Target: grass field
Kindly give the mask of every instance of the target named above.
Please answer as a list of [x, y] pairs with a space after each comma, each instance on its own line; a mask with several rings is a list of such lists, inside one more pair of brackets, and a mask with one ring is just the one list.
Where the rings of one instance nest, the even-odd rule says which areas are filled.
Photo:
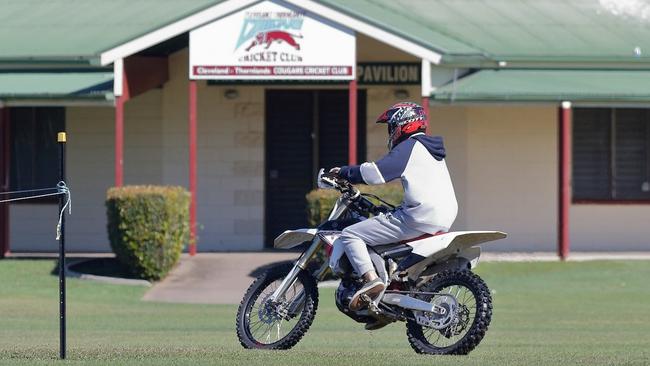
[[[530, 263], [483, 263], [477, 271], [494, 291], [494, 316], [488, 334], [480, 346], [468, 356], [424, 356], [415, 354], [407, 343], [403, 324], [396, 324], [372, 333], [338, 313], [334, 305], [332, 288], [321, 291], [321, 302], [314, 325], [302, 341], [291, 351], [249, 351], [241, 348], [233, 331], [236, 306], [160, 304], [139, 301], [146, 288], [104, 284], [70, 279], [68, 289], [68, 325], [69, 363], [88, 364], [127, 364], [150, 365], [170, 364], [315, 365], [503, 365], [650, 365], [650, 262]], [[0, 268], [0, 364], [57, 364], [58, 336], [57, 278], [51, 274], [55, 262], [48, 260], [1, 260]]]

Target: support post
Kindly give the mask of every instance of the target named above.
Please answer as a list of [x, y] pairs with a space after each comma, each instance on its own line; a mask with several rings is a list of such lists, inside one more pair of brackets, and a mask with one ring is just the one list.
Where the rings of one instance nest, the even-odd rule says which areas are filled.
[[[9, 109], [6, 107], [0, 107], [0, 147], [1, 151], [0, 172], [0, 191], [10, 191], [10, 140], [10, 130]], [[8, 255], [10, 251], [9, 220], [9, 204], [2, 204], [0, 207], [0, 259]]]
[[431, 83], [431, 64], [428, 60], [422, 59], [421, 62], [421, 86], [422, 106], [427, 116], [428, 123], [427, 126], [426, 134], [429, 134], [430, 130], [430, 123], [431, 123], [429, 111], [429, 106], [430, 96], [432, 88]]
[[116, 101], [115, 122], [115, 186], [120, 188], [123, 184], [123, 157], [124, 135], [124, 112], [125, 96], [123, 95], [118, 96]]
[[196, 253], [196, 215], [197, 193], [197, 85], [195, 80], [190, 80], [189, 83], [189, 163], [189, 181], [191, 197], [190, 208], [190, 235], [189, 252], [193, 257]]
[[564, 261], [568, 258], [570, 249], [569, 220], [569, 213], [571, 201], [571, 184], [570, 180], [571, 170], [571, 131], [572, 127], [571, 102], [564, 101], [559, 109], [559, 124], [558, 128], [559, 136], [559, 177], [558, 232], [558, 255], [560, 259]]
[[115, 186], [120, 187], [123, 185], [123, 177], [124, 131], [124, 111], [125, 103], [130, 99], [129, 82], [123, 59], [118, 59], [114, 64], [114, 93], [116, 97], [115, 126]]
[[427, 96], [423, 96], [422, 99], [422, 106], [426, 115], [427, 119], [426, 135], [430, 133], [430, 127], [431, 121], [429, 109], [429, 97]]
[[352, 79], [349, 83], [349, 151], [349, 158], [348, 164], [353, 165], [357, 164], [357, 81]]
[[[60, 328], [60, 359], [66, 359], [66, 294], [65, 271], [65, 215], [63, 212], [67, 197], [66, 195], [59, 195], [59, 212], [61, 213], [59, 245], [59, 272]], [[59, 132], [57, 136], [57, 141], [59, 145], [59, 181], [65, 182], [65, 163], [66, 157], [65, 152], [66, 136], [66, 132]]]

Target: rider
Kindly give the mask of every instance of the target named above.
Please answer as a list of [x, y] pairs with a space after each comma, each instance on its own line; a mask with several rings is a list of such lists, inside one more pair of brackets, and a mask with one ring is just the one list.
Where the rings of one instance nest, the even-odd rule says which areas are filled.
[[354, 184], [362, 183], [374, 185], [385, 183], [400, 178], [404, 191], [404, 199], [401, 205], [389, 213], [376, 216], [345, 228], [335, 244], [342, 246], [356, 273], [360, 275], [364, 282], [363, 287], [354, 294], [349, 305], [350, 310], [360, 310], [365, 304], [362, 295], [366, 294], [373, 302], [382, 293], [386, 285], [376, 273], [366, 246], [384, 245], [414, 238], [424, 235], [448, 231], [456, 217], [458, 208], [454, 191], [444, 158], [446, 155], [441, 136], [425, 136], [428, 120], [425, 110], [419, 105], [409, 102], [401, 102], [392, 106], [377, 118], [377, 123], [386, 123], [388, 127], [388, 145], [389, 153], [377, 161], [331, 169], [332, 172]]

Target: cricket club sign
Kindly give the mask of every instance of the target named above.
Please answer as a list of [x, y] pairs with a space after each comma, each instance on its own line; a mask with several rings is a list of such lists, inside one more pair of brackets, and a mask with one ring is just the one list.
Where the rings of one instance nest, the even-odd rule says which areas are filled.
[[318, 16], [279, 1], [263, 1], [190, 32], [190, 79], [201, 79], [234, 80], [241, 79], [276, 79], [351, 80], [355, 78], [354, 69], [355, 61], [355, 38], [354, 33]]

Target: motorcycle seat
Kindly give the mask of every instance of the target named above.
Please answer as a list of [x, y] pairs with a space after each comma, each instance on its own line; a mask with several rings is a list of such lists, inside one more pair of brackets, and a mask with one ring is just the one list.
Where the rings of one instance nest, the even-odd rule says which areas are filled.
[[376, 253], [385, 258], [387, 257], [395, 259], [403, 257], [411, 253], [413, 247], [409, 246], [408, 243], [447, 233], [443, 231], [438, 232], [433, 234], [427, 233], [411, 239], [405, 240], [395, 243], [388, 244], [371, 247]]
[[392, 258], [394, 259], [403, 257], [411, 253], [413, 248], [411, 246], [401, 243], [391, 243], [393, 244], [380, 245], [372, 247], [369, 247], [382, 257], [385, 258]]
[[414, 238], [405, 240], [398, 242], [401, 244], [407, 244], [407, 243], [416, 241], [444, 234], [448, 233], [444, 231], [438, 231], [438, 232], [431, 234], [433, 233], [424, 233], [424, 234]]

